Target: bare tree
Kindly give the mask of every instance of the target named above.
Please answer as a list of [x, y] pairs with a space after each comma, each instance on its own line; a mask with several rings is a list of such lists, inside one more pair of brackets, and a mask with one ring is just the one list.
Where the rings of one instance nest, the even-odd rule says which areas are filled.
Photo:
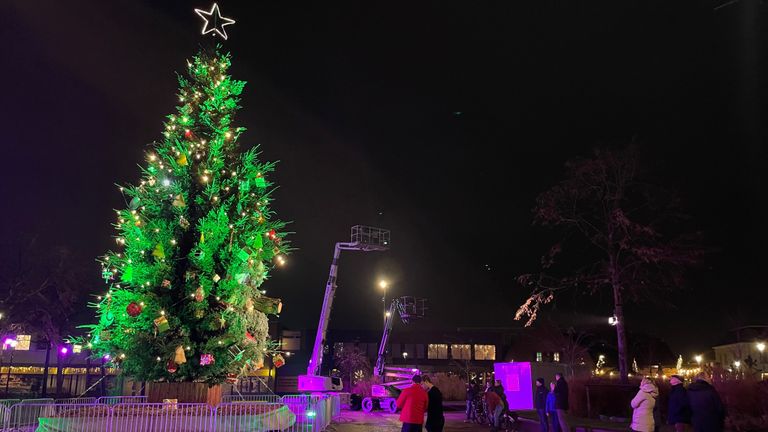
[[63, 248], [43, 249], [35, 237], [30, 240], [18, 241], [4, 245], [0, 251], [0, 311], [3, 315], [0, 327], [3, 331], [9, 331], [39, 333], [53, 343], [60, 343], [71, 328], [70, 317], [81, 300], [78, 296], [83, 290], [82, 266], [76, 264], [70, 252]]
[[[530, 296], [517, 311], [516, 320], [527, 316], [527, 326], [534, 322], [542, 305], [551, 302], [559, 291], [571, 288], [580, 289], [591, 294], [602, 291], [611, 292], [616, 323], [619, 369], [622, 380], [627, 381], [627, 347], [623, 304], [627, 299], [635, 301], [647, 298], [660, 291], [679, 288], [682, 284], [684, 268], [697, 262], [702, 252], [694, 235], [669, 237], [663, 233], [682, 219], [683, 215], [678, 212], [674, 196], [668, 192], [643, 181], [636, 147], [630, 146], [622, 150], [597, 150], [591, 158], [573, 160], [567, 163], [566, 179], [538, 196], [534, 211], [534, 223], [562, 230], [563, 240], [554, 244], [542, 259], [542, 272], [518, 276], [518, 282], [532, 290]], [[566, 251], [572, 252], [567, 261], [559, 257]]]

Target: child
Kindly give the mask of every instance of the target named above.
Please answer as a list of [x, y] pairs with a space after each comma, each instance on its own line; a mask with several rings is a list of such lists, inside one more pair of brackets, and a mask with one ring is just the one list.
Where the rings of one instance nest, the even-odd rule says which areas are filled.
[[554, 391], [555, 387], [555, 382], [550, 382], [550, 391], [547, 396], [546, 401], [546, 410], [549, 418], [552, 425], [552, 432], [560, 432], [560, 428], [559, 421], [556, 410], [555, 405], [555, 395]]

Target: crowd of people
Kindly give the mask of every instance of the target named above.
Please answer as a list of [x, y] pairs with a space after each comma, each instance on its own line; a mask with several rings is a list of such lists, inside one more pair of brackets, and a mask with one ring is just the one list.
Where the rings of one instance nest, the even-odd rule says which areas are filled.
[[[676, 374], [670, 377], [671, 388], [669, 396], [667, 422], [674, 427], [676, 432], [682, 432], [692, 428], [694, 432], [723, 432], [726, 413], [725, 408], [716, 390], [709, 382], [706, 375], [702, 373], [697, 376], [687, 389], [684, 386], [684, 379]], [[657, 401], [660, 392], [652, 380], [644, 378], [641, 382], [637, 395], [632, 399], [631, 404], [633, 411], [631, 430], [638, 432], [654, 432], [658, 430], [661, 424]]]
[[[691, 429], [695, 432], [722, 432], [726, 415], [724, 406], [716, 390], [704, 374], [699, 374], [686, 390], [683, 378], [677, 375], [670, 376], [671, 389], [669, 395], [667, 422], [678, 432], [683, 432]], [[397, 408], [401, 410], [402, 432], [421, 432], [424, 425], [427, 432], [442, 432], [445, 423], [442, 394], [427, 375], [416, 375], [412, 378], [413, 384], [402, 391], [396, 402]], [[544, 378], [536, 378], [534, 397], [534, 406], [538, 415], [541, 432], [570, 432], [567, 417], [569, 388], [563, 374], [557, 373], [548, 386]], [[653, 380], [645, 378], [641, 382], [637, 393], [630, 403], [633, 412], [630, 430], [637, 432], [657, 432], [662, 425], [658, 404], [659, 390]], [[488, 414], [491, 418], [492, 431], [498, 428], [503, 413], [510, 411], [501, 382], [487, 383], [482, 396]], [[467, 384], [467, 394], [466, 421], [470, 421], [473, 414], [473, 402], [481, 394], [476, 384]], [[424, 414], [428, 417], [424, 424]]]

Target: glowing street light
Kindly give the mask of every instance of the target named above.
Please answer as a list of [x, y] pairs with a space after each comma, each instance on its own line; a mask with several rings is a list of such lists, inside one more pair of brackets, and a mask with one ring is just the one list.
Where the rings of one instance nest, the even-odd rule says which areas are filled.
[[695, 357], [694, 358], [698, 365], [701, 365], [702, 359], [703, 361], [703, 356], [701, 355], [695, 355]]
[[403, 352], [402, 355], [405, 361], [406, 359], [407, 361], [408, 354], [407, 352]]
[[615, 315], [613, 316], [608, 318], [608, 323], [613, 326], [616, 326], [618, 323], [619, 322], [617, 317]]
[[738, 370], [739, 366], [740, 368], [741, 362], [737, 360], [738, 361], [734, 361], [734, 365]]
[[387, 311], [386, 304], [386, 291], [389, 285], [389, 283], [387, 280], [381, 279], [378, 284], [381, 289], [383, 290], [382, 303], [382, 307], [384, 314], [384, 323], [386, 327], [386, 318], [390, 315]]
[[760, 342], [756, 344], [756, 346], [757, 350], [762, 354], [764, 351], [766, 347], [765, 343], [761, 342]]

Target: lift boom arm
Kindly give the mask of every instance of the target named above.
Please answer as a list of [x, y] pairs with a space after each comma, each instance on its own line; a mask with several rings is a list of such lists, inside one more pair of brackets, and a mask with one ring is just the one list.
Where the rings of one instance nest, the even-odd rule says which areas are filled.
[[325, 342], [330, 315], [335, 295], [338, 266], [338, 262], [342, 250], [359, 250], [361, 249], [357, 244], [340, 242], [335, 245], [334, 254], [330, 269], [329, 276], [326, 286], [322, 309], [313, 348], [312, 355], [308, 363], [307, 374], [312, 376], [320, 374], [323, 354], [323, 347]]

